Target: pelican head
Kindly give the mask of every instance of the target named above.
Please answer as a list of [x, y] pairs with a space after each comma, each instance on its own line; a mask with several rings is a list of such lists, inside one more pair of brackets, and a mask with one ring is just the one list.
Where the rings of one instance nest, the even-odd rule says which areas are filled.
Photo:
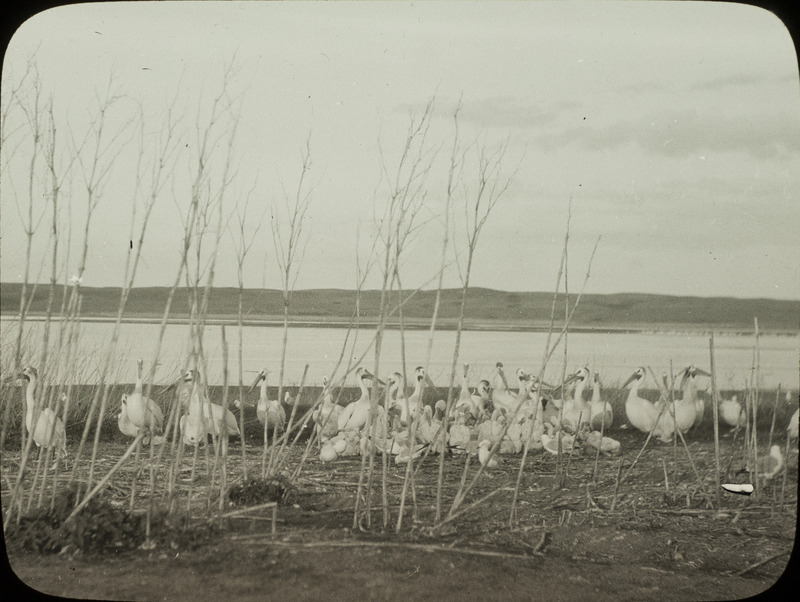
[[258, 385], [261, 381], [266, 379], [268, 371], [266, 369], [262, 369], [257, 375], [250, 387], [248, 392], [252, 392]]
[[479, 382], [477, 388], [477, 393], [483, 397], [488, 397], [490, 391], [491, 385], [489, 381], [484, 379]]
[[624, 388], [635, 381], [639, 385], [643, 382], [646, 376], [646, 369], [643, 367], [639, 367], [623, 384], [621, 388]]
[[28, 382], [35, 381], [38, 377], [38, 372], [36, 368], [32, 366], [28, 366], [22, 369], [20, 373], [20, 377], [25, 379]]
[[683, 389], [686, 382], [689, 378], [693, 379], [698, 375], [710, 377], [710, 373], [703, 370], [694, 366], [695, 365], [690, 365], [684, 369], [681, 373], [681, 383], [680, 388]]
[[385, 382], [374, 375], [366, 369], [360, 366], [356, 371], [356, 375], [360, 380], [364, 380], [369, 379], [378, 384], [382, 386], [386, 386]]

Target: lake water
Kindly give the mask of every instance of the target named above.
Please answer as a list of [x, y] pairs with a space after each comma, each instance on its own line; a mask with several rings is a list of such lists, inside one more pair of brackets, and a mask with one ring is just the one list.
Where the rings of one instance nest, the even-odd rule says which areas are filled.
[[[709, 370], [709, 336], [703, 334], [636, 333], [570, 333], [567, 338], [567, 370], [574, 370], [585, 364], [598, 371], [605, 385], [621, 384], [638, 366], [650, 366], [658, 374], [669, 371], [671, 361], [676, 372], [690, 363]], [[470, 363], [470, 384], [491, 376], [497, 361], [503, 362], [514, 387], [514, 371], [519, 367], [538, 374], [545, 348], [547, 333], [468, 331], [462, 333], [459, 361]], [[297, 327], [289, 330], [284, 383], [299, 385], [305, 364], [310, 364], [306, 384], [317, 385], [334, 369], [345, 342], [346, 329], [325, 327]], [[760, 386], [800, 389], [800, 335], [761, 335], [760, 340]], [[277, 386], [283, 331], [279, 326], [246, 326], [242, 338], [244, 380], [248, 385], [260, 369], [267, 367], [271, 372], [269, 384]], [[721, 389], [744, 388], [746, 379], [750, 379], [753, 362], [754, 337], [715, 333], [715, 356], [718, 384]], [[159, 324], [128, 323], [121, 325], [120, 338], [112, 359], [115, 369], [111, 377], [120, 382], [134, 382], [136, 357], [144, 357], [146, 365], [153, 359], [160, 328]], [[108, 352], [114, 324], [102, 322], [85, 322], [81, 327], [78, 358], [80, 362], [78, 381], [91, 383], [97, 380], [94, 371]], [[189, 353], [189, 326], [169, 324], [163, 341], [156, 383], [171, 381], [178, 376], [180, 367]], [[455, 340], [455, 331], [435, 332], [428, 372], [438, 386], [447, 385]], [[223, 358], [220, 326], [205, 326], [204, 345], [208, 366], [208, 381], [212, 384], [222, 384]], [[379, 376], [402, 370], [400, 335], [399, 331], [386, 331], [382, 347]], [[424, 364], [428, 347], [429, 331], [405, 331], [407, 373]], [[358, 358], [367, 351], [361, 365], [374, 370], [373, 330], [360, 330], [354, 342], [351, 332], [344, 358]], [[238, 382], [238, 327], [226, 326], [229, 382]], [[17, 327], [16, 319], [0, 318], [0, 339], [6, 367], [12, 356]], [[563, 353], [563, 343], [553, 355], [545, 374], [545, 379], [557, 382], [560, 378]], [[25, 327], [33, 346], [41, 347], [43, 322], [28, 322]], [[350, 376], [347, 383], [355, 386], [355, 378]]]

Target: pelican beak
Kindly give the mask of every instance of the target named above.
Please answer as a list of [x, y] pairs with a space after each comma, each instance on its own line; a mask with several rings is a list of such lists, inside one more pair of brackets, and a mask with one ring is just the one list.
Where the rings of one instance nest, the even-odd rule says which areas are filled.
[[571, 383], [580, 378], [580, 372], [576, 372], [564, 379], [563, 385], [566, 385]]
[[436, 386], [426, 371], [425, 376], [425, 381], [428, 386], [436, 390]]
[[696, 373], [703, 376], [711, 378], [711, 374], [702, 369], [698, 368], [695, 368]]
[[621, 388], [624, 388], [634, 381], [637, 380], [637, 372], [635, 372], [622, 384]]
[[168, 385], [165, 390], [166, 392], [170, 391], [174, 389], [184, 380], [184, 376], [182, 375], [181, 375]]
[[685, 368], [685, 369], [681, 371], [681, 375], [680, 388], [682, 391], [684, 387], [686, 382], [690, 375], [690, 373], [689, 375], [690, 370], [689, 368]]
[[259, 372], [259, 373], [251, 385], [248, 391], [248, 393], [252, 393], [263, 378], [266, 376], [263, 370]]
[[386, 386], [385, 382], [380, 379], [376, 377], [371, 373], [367, 370], [365, 368], [362, 372], [361, 379], [367, 379], [367, 378], [381, 385], [382, 386]]

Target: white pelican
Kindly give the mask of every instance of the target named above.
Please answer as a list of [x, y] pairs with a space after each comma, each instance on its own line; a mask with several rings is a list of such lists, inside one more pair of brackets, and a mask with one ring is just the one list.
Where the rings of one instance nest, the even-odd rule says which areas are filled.
[[[545, 423], [544, 425], [546, 432], [541, 435], [541, 442], [544, 450], [553, 455], [558, 455], [558, 434], [554, 430], [554, 426], [550, 423]], [[574, 445], [575, 439], [573, 435], [562, 433], [561, 438], [561, 453], [569, 453], [572, 449]]]
[[798, 429], [800, 421], [800, 410], [795, 410], [789, 421], [787, 429], [787, 436], [791, 439], [798, 439]]
[[361, 395], [359, 399], [345, 406], [340, 415], [338, 421], [338, 430], [340, 431], [361, 429], [367, 422], [370, 406], [370, 396], [369, 389], [365, 381], [371, 379], [384, 384], [374, 377], [369, 371], [360, 366], [356, 371], [356, 377], [361, 389]]
[[201, 384], [196, 380], [197, 372], [189, 369], [184, 376], [182, 388], [179, 392], [181, 403], [185, 403], [183, 393], [188, 389], [188, 400], [187, 405], [188, 415], [183, 416], [179, 422], [184, 442], [194, 444], [205, 440], [206, 434], [219, 435], [221, 431], [220, 427], [225, 426], [228, 435], [240, 435], [238, 423], [233, 413], [228, 409], [224, 415], [222, 405], [211, 403], [206, 395], [199, 390]]
[[644, 367], [640, 367], [627, 379], [622, 388], [631, 385], [625, 406], [626, 415], [630, 423], [641, 432], [648, 433], [652, 430], [654, 435], [658, 437], [664, 442], [670, 442], [674, 432], [674, 425], [672, 417], [665, 408], [662, 412], [659, 419], [659, 408], [649, 401], [638, 396], [638, 390], [646, 377], [646, 371]]
[[707, 377], [711, 377], [711, 374], [692, 365], [684, 369], [682, 373], [681, 389], [683, 390], [683, 397], [686, 402], [691, 402], [695, 410], [695, 419], [691, 426], [698, 426], [702, 421], [704, 414], [705, 405], [703, 399], [699, 393], [696, 378], [698, 374]]
[[734, 430], [745, 426], [747, 419], [746, 412], [743, 406], [739, 401], [737, 395], [733, 395], [731, 398], [721, 401], [719, 406], [720, 416], [724, 422]]
[[458, 411], [462, 408], [465, 408], [473, 418], [476, 421], [479, 415], [479, 410], [474, 398], [475, 396], [469, 390], [467, 382], [467, 376], [470, 364], [464, 363], [461, 381], [461, 388], [459, 397], [456, 401], [454, 409], [454, 413]]
[[[415, 370], [415, 380], [416, 380], [414, 392], [407, 399], [407, 413], [414, 419], [418, 419], [423, 406], [422, 398], [423, 392], [423, 382], [426, 382], [428, 386], [435, 388], [435, 386], [422, 366], [418, 366]], [[401, 418], [402, 421], [402, 413]]]
[[499, 462], [495, 457], [490, 458], [490, 449], [492, 445], [491, 441], [484, 439], [478, 445], [478, 457], [481, 464], [487, 468], [494, 468], [498, 466]]
[[520, 387], [517, 395], [512, 394], [507, 387], [507, 381], [504, 372], [502, 362], [496, 363], [496, 371], [495, 386], [492, 391], [491, 401], [495, 409], [503, 409], [509, 414], [515, 412], [520, 405], [527, 397], [528, 391], [523, 385], [523, 380], [527, 377], [522, 370], [517, 370], [517, 375], [520, 380]]
[[585, 449], [595, 450], [599, 449], [602, 454], [616, 454], [620, 452], [620, 442], [607, 436], [601, 436], [600, 431], [591, 431], [586, 437], [584, 444]]
[[773, 445], [770, 449], [770, 454], [764, 457], [760, 457], [757, 464], [758, 470], [758, 476], [766, 479], [770, 479], [780, 472], [784, 466], [784, 460], [779, 445]]
[[454, 424], [451, 425], [449, 432], [449, 442], [451, 446], [462, 450], [466, 449], [467, 445], [470, 441], [471, 436], [471, 432], [468, 426], [466, 426], [466, 414], [463, 412], [459, 412], [456, 416]]
[[590, 372], [588, 368], [584, 367], [578, 370], [565, 381], [565, 385], [576, 380], [576, 383], [572, 398], [565, 398], [562, 404], [563, 410], [562, 416], [563, 426], [573, 431], [580, 429], [583, 425], [590, 424], [591, 404], [583, 400], [583, 392], [588, 382]]
[[343, 408], [333, 401], [332, 393], [326, 376], [323, 376], [323, 397], [322, 404], [312, 414], [312, 418], [315, 423], [315, 431], [317, 432], [319, 441], [323, 442], [331, 438], [337, 434], [338, 430], [338, 421]]
[[143, 380], [142, 376], [143, 366], [143, 359], [139, 358], [137, 362], [137, 374], [133, 394], [122, 394], [122, 401], [128, 421], [137, 430], [146, 429], [155, 436], [161, 435], [163, 430], [163, 414], [161, 408], [151, 399], [144, 397], [143, 392]]
[[119, 430], [125, 435], [134, 438], [137, 436], [139, 429], [131, 423], [127, 415], [127, 408], [124, 397], [123, 397], [120, 408], [120, 411], [117, 416]]
[[602, 428], [607, 433], [613, 423], [613, 408], [609, 403], [601, 399], [601, 385], [598, 373], [593, 373], [593, 391], [590, 406], [590, 425], [593, 430], [600, 431]]
[[56, 454], [66, 457], [67, 453], [66, 444], [66, 436], [64, 424], [51, 408], [45, 406], [39, 413], [35, 427], [33, 421], [35, 400], [34, 393], [37, 385], [38, 373], [34, 367], [30, 366], [22, 370], [21, 375], [27, 382], [25, 401], [25, 425], [27, 431], [40, 451], [53, 445]]
[[250, 392], [257, 386], [260, 381], [261, 384], [259, 401], [258, 399], [256, 412], [259, 422], [266, 427], [267, 432], [272, 432], [276, 427], [279, 432], [283, 431], [286, 420], [286, 413], [284, 408], [278, 400], [268, 400], [268, 392], [267, 369], [262, 369], [251, 386]]
[[478, 384], [475, 391], [471, 396], [472, 401], [478, 412], [477, 420], [482, 420], [488, 418], [487, 406], [490, 401], [490, 395], [491, 385], [488, 380], [482, 379]]

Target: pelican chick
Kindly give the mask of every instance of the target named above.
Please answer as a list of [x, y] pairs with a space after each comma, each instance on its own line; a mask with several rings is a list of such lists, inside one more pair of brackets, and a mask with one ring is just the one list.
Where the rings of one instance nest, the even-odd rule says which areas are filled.
[[734, 430], [745, 426], [747, 419], [745, 409], [739, 400], [737, 395], [733, 395], [731, 398], [721, 401], [719, 406], [720, 416], [724, 422]]
[[492, 442], [487, 439], [482, 439], [478, 445], [478, 456], [480, 463], [488, 469], [491, 468], [496, 468], [499, 464], [498, 460], [494, 457], [490, 457], [490, 450]]

